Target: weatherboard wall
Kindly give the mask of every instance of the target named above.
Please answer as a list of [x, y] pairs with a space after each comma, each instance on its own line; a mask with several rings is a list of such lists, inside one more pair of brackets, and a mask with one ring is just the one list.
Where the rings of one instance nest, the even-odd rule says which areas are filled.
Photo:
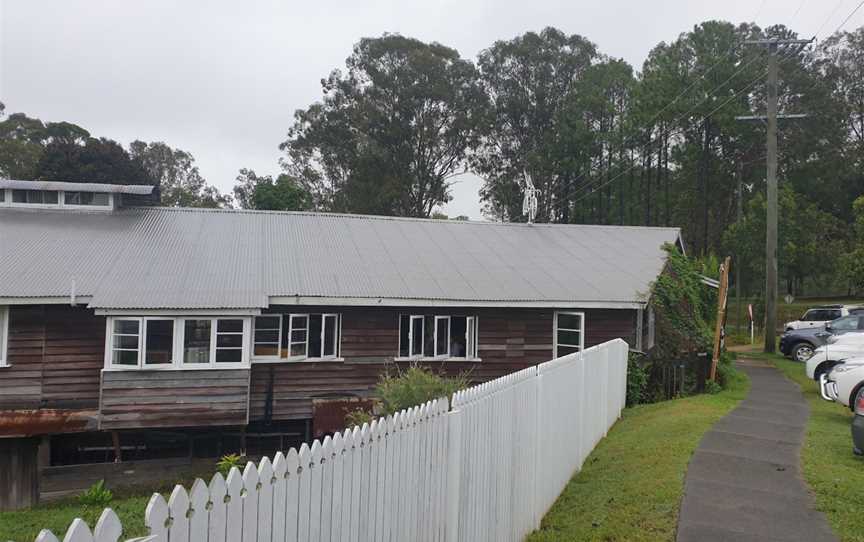
[[[435, 371], [453, 375], [467, 373], [472, 383], [484, 382], [553, 358], [553, 309], [479, 309], [475, 310], [417, 307], [400, 308], [342, 308], [341, 361], [290, 362], [253, 364], [251, 378], [250, 403], [250, 421], [312, 418], [314, 398], [364, 397], [370, 395], [382, 372], [406, 369], [412, 362], [395, 360], [398, 349], [400, 314], [428, 314], [473, 315], [479, 317], [478, 352], [481, 361], [426, 361], [421, 363]], [[636, 311], [620, 309], [589, 309], [585, 311], [585, 347], [620, 337], [632, 343], [635, 330]], [[269, 312], [282, 313], [336, 312], [333, 307], [305, 307], [272, 307]]]

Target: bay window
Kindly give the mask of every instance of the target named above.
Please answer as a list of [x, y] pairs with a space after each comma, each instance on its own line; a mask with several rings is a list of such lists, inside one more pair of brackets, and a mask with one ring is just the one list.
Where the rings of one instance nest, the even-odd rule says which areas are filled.
[[228, 368], [243, 367], [249, 361], [246, 352], [250, 327], [248, 318], [219, 317], [215, 318], [180, 317], [109, 317], [109, 328], [106, 367], [116, 369]]
[[399, 319], [399, 344], [398, 357], [416, 359], [465, 359], [476, 360], [478, 356], [477, 337], [477, 317], [457, 315], [414, 315], [402, 314]]

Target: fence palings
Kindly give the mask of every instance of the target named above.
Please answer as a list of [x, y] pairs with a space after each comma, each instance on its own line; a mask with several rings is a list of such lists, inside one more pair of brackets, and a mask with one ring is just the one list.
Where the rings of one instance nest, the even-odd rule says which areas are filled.
[[[178, 484], [167, 499], [154, 493], [145, 510], [145, 525], [151, 534], [136, 542], [304, 542], [369, 541], [396, 542], [517, 541], [536, 528], [570, 478], [619, 416], [626, 400], [627, 343], [618, 339], [454, 393], [451, 405], [444, 397], [304, 445], [240, 469], [232, 468], [226, 478], [217, 472], [208, 483], [197, 478], [188, 491]], [[111, 509], [105, 509], [92, 533], [82, 519], [73, 520], [62, 542], [119, 542], [123, 525]], [[61, 542], [50, 531], [42, 530], [35, 542]]]

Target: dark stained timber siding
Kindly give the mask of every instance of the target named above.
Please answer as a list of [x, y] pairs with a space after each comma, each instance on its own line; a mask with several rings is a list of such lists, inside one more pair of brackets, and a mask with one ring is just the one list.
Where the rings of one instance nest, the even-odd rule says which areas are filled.
[[[430, 314], [477, 315], [479, 320], [479, 362], [424, 362], [436, 371], [452, 374], [467, 373], [473, 383], [483, 382], [553, 358], [553, 309], [526, 309], [366, 308], [273, 307], [272, 312], [291, 313], [340, 312], [342, 316], [341, 354], [345, 361], [260, 363], [253, 364], [250, 397], [250, 420], [266, 420], [268, 396], [272, 396], [270, 418], [276, 420], [312, 418], [312, 398], [368, 396], [383, 372], [407, 368], [410, 362], [394, 362], [398, 347], [398, 318], [400, 314]], [[618, 337], [631, 341], [634, 334], [635, 310], [591, 310], [586, 310], [586, 347]]]
[[152, 427], [238, 426], [246, 424], [249, 395], [249, 369], [226, 369], [222, 370], [107, 371], [102, 373], [103, 385], [101, 408], [101, 429], [122, 429]]
[[92, 310], [81, 307], [54, 305], [10, 306], [9, 316], [8, 367], [0, 368], [0, 409], [94, 409], [98, 407], [100, 371], [104, 363], [105, 319], [94, 315]]

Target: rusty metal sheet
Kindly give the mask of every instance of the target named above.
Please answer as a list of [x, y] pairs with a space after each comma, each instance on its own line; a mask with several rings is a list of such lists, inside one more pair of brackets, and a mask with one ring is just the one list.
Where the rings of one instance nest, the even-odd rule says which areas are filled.
[[84, 432], [97, 430], [98, 422], [98, 410], [75, 410], [41, 409], [39, 410], [0, 410], [0, 438], [13, 437], [24, 437], [51, 434]]

